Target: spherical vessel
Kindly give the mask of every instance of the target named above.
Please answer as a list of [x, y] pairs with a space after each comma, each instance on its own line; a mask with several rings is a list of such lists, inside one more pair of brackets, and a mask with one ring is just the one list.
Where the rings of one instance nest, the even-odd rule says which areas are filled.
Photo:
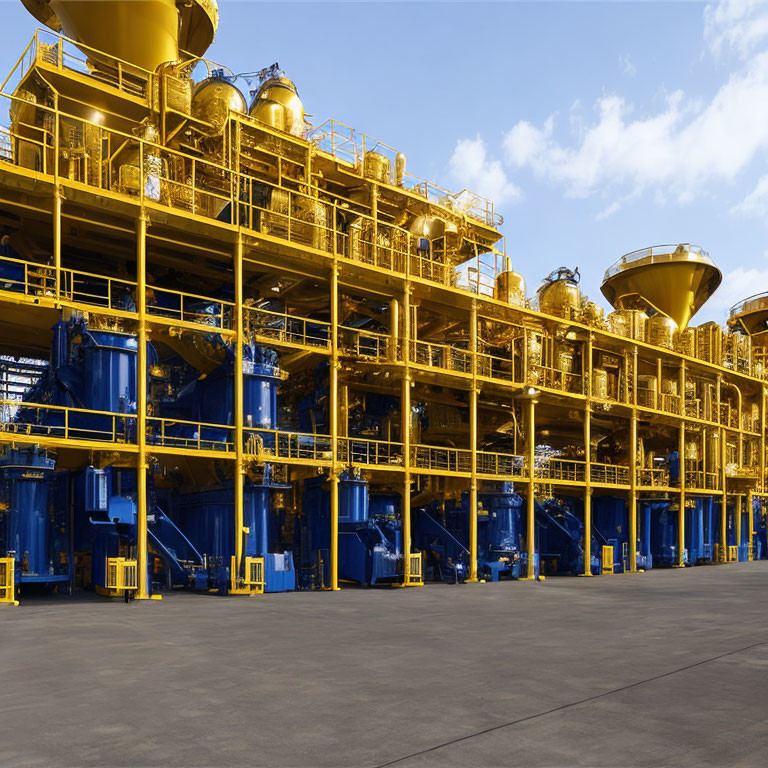
[[526, 297], [526, 288], [524, 279], [522, 275], [512, 270], [508, 270], [499, 273], [496, 277], [495, 282], [495, 298], [515, 306], [524, 306]]
[[214, 75], [202, 81], [195, 86], [192, 98], [192, 112], [193, 116], [210, 124], [217, 130], [221, 129], [226, 121], [230, 111], [241, 113], [245, 113], [247, 109], [246, 101], [242, 93], [234, 84], [224, 77]]

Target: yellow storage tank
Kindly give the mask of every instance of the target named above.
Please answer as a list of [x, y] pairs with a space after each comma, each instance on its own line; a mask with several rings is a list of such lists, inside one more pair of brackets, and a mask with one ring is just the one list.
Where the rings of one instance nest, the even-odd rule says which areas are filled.
[[524, 279], [522, 275], [512, 270], [507, 270], [497, 274], [495, 281], [495, 298], [515, 306], [524, 306], [526, 299], [526, 288]]
[[677, 325], [674, 320], [662, 314], [655, 314], [647, 322], [648, 338], [648, 342], [653, 345], [669, 349], [674, 349], [677, 330]]
[[295, 85], [276, 64], [259, 75], [264, 79], [255, 94], [248, 113], [257, 120], [273, 128], [298, 136], [302, 136], [306, 129], [305, 113]]
[[581, 305], [581, 297], [578, 285], [580, 278], [578, 269], [572, 270], [562, 267], [552, 272], [545, 280], [543, 285], [538, 289], [539, 305], [541, 312], [566, 319], [574, 319], [579, 316]]
[[389, 159], [385, 155], [372, 151], [368, 151], [364, 157], [364, 165], [363, 170], [365, 177], [369, 178], [382, 183], [390, 183], [390, 172], [391, 168]]
[[211, 76], [196, 84], [192, 96], [192, 115], [196, 118], [207, 122], [217, 130], [222, 128], [231, 112], [244, 114], [247, 109], [246, 100], [242, 93], [232, 81], [221, 72], [214, 72]]
[[592, 396], [601, 399], [608, 399], [608, 375], [606, 369], [596, 368], [592, 370]]

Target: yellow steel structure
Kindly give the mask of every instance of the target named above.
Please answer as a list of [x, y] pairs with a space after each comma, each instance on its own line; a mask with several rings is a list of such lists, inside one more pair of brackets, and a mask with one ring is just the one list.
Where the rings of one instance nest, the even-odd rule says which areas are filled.
[[[85, 437], [65, 427], [41, 429], [1, 420], [0, 443], [37, 443], [63, 452], [71, 466], [95, 460], [138, 467], [138, 563], [147, 559], [147, 471], [151, 467], [189, 473], [221, 471], [235, 479], [233, 594], [259, 592], [258, 563], [244, 556], [243, 483], [268, 461], [295, 485], [319, 470], [328, 472], [331, 500], [331, 544], [327, 588], [338, 589], [339, 475], [347, 469], [362, 474], [372, 486], [402, 494], [403, 585], [422, 583], [423, 563], [411, 540], [411, 500], [438, 501], [470, 494], [469, 581], [478, 580], [478, 492], [488, 484], [511, 481], [526, 499], [525, 532], [535, 531], [537, 496], [566, 495], [583, 499], [585, 529], [591, 531], [591, 499], [604, 495], [623, 496], [629, 505], [628, 571], [637, 571], [638, 503], [663, 497], [678, 505], [677, 563], [684, 564], [686, 503], [699, 496], [713, 496], [725, 508], [751, 497], [766, 492], [765, 440], [768, 369], [761, 340], [768, 304], [759, 296], [733, 309], [729, 334], [713, 323], [689, 328], [690, 319], [719, 284], [721, 274], [702, 250], [690, 245], [661, 246], [627, 255], [606, 273], [602, 290], [617, 310], [607, 318], [563, 276], [541, 288], [542, 308], [526, 298], [522, 277], [511, 271], [493, 204], [467, 191], [455, 194], [406, 173], [404, 155], [334, 120], [308, 131], [297, 89], [278, 71], [272, 71], [249, 115], [229, 90], [217, 102], [215, 120], [192, 108], [193, 70], [202, 65], [206, 84], [216, 66], [201, 59], [219, 20], [214, 0], [117, 2], [23, 1], [39, 20], [74, 39], [39, 30], [0, 89], [1, 110], [11, 115], [9, 128], [0, 128], [0, 224], [14, 224], [20, 279], [0, 284], [0, 316], [7, 355], [44, 354], [50, 343], [50, 327], [64, 313], [80, 313], [101, 324], [120, 324], [138, 335], [138, 413], [112, 415], [112, 431]], [[201, 369], [217, 365], [203, 339], [213, 323], [235, 350], [234, 423], [224, 439], [204, 440], [202, 422], [194, 439], [172, 438], [149, 407], [147, 343], [165, 344]], [[322, 360], [328, 363], [328, 432], [258, 431], [243, 420], [243, 344], [251, 339], [278, 349], [288, 379], [299, 381]], [[349, 437], [350, 400], [362, 393], [384, 394], [399, 399], [400, 409], [374, 437]], [[217, 316], [195, 314], [194, 305], [224, 275], [232, 281], [233, 301], [219, 301]], [[63, 256], [67, 242], [102, 251], [104, 266]], [[156, 286], [153, 274], [172, 270], [184, 276], [185, 290]], [[179, 310], [160, 313], [152, 297], [158, 291], [174, 292]], [[527, 579], [537, 575], [534, 535], [526, 535]], [[362, 330], [349, 319], [357, 313], [376, 317], [381, 330]], [[658, 458], [674, 449], [680, 458], [679, 479]], [[149, 596], [146, 568], [137, 568], [137, 598]], [[261, 307], [256, 299], [266, 295], [283, 300], [284, 311]], [[118, 292], [135, 295], [135, 312], [117, 305]], [[726, 513], [720, 516], [721, 557], [727, 557]], [[584, 573], [589, 576], [591, 536], [584, 539]], [[429, 414], [426, 430], [414, 415], [417, 406]], [[118, 420], [134, 420], [136, 430], [120, 430]], [[319, 307], [328, 319], [312, 317]]]
[[0, 558], [0, 603], [8, 603], [15, 606], [19, 603], [15, 598], [15, 558]]

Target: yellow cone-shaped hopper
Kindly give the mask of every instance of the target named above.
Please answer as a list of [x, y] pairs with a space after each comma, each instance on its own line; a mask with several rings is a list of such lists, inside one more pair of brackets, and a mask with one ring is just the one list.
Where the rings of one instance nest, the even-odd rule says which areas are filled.
[[601, 288], [602, 293], [616, 309], [648, 309], [665, 314], [677, 323], [678, 328], [682, 330], [720, 284], [722, 276], [706, 252], [697, 246], [684, 244], [657, 246], [636, 251], [624, 256], [606, 271]]

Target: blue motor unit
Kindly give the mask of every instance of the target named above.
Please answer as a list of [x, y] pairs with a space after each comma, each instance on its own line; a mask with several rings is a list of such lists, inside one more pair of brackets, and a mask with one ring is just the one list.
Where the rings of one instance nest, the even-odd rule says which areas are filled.
[[[223, 590], [230, 579], [229, 570], [235, 550], [234, 488], [231, 483], [220, 487], [180, 494], [170, 499], [173, 516], [188, 535], [196, 550], [203, 554], [213, 581]], [[276, 516], [272, 507], [272, 491], [283, 486], [258, 485], [247, 483], [244, 492], [244, 525], [248, 530], [244, 540], [244, 556], [264, 558], [265, 592], [293, 591], [297, 585], [292, 551], [280, 551], [281, 536], [276, 525]]]
[[51, 503], [50, 483], [55, 467], [54, 460], [35, 448], [11, 450], [0, 462], [0, 478], [2, 478], [3, 494], [7, 506], [0, 514], [0, 552], [2, 556], [14, 558], [16, 563], [16, 580], [22, 587], [26, 583], [54, 584], [71, 581], [68, 522], [61, 510], [57, 511]]
[[[369, 585], [392, 583], [400, 580], [402, 555], [402, 530], [398, 512], [400, 499], [390, 495], [370, 496], [367, 481], [355, 477], [345, 471], [339, 478], [339, 546], [338, 561], [339, 577], [343, 580]], [[303, 586], [326, 586], [329, 582], [328, 565], [330, 545], [330, 491], [327, 485], [327, 478], [322, 476], [304, 481], [301, 529], [299, 545], [302, 555]]]

